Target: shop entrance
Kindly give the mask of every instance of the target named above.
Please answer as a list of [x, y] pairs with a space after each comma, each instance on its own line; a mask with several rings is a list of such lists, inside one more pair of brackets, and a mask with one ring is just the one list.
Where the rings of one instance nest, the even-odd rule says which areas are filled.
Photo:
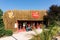
[[43, 21], [25, 21], [27, 20], [24, 21], [18, 20], [18, 30], [25, 29], [26, 31], [30, 31], [35, 28], [41, 28], [41, 23], [42, 25]]

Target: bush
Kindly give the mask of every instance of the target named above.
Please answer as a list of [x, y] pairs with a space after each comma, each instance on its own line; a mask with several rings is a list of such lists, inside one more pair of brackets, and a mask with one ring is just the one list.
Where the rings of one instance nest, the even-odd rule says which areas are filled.
[[0, 28], [0, 37], [3, 37], [5, 34], [5, 30], [2, 28]]
[[6, 30], [5, 33], [6, 36], [10, 36], [14, 33], [10, 30]]
[[1, 27], [0, 30], [0, 37], [6, 36], [10, 36], [14, 33], [10, 30], [5, 30], [4, 27]]
[[30, 40], [40, 40], [40, 34], [36, 34], [38, 35], [34, 35]]
[[43, 29], [42, 33], [36, 35], [32, 35], [34, 36], [29, 40], [52, 40], [53, 38], [56, 39], [57, 34], [59, 30], [57, 26], [52, 27], [52, 25], [49, 29], [45, 30], [44, 26], [42, 29]]

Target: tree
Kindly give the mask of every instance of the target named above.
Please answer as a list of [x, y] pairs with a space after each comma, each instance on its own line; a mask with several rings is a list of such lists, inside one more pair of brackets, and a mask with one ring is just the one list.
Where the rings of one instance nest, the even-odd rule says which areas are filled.
[[49, 25], [57, 23], [56, 24], [58, 23], [59, 24], [58, 22], [60, 22], [60, 6], [54, 5], [52, 5], [49, 9], [47, 13], [48, 15], [48, 17]]
[[0, 28], [4, 26], [3, 21], [3, 17], [2, 19], [3, 13], [3, 12], [0, 8]]

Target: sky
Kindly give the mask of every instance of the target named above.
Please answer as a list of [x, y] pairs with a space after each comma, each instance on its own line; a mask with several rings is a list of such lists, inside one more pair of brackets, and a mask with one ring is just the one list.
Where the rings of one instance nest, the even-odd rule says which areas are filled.
[[0, 10], [1, 8], [4, 12], [8, 10], [15, 10], [13, 9], [18, 10], [48, 10], [51, 5], [58, 5], [59, 7], [60, 3], [60, 0], [0, 0]]

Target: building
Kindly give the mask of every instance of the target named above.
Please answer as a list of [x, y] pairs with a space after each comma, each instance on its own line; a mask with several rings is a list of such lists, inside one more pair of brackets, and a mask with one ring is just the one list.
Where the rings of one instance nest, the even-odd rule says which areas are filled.
[[[19, 26], [24, 26], [31, 25], [29, 26], [34, 25], [35, 22], [35, 26], [43, 22], [43, 16], [46, 15], [46, 10], [8, 10], [10, 11], [6, 11], [3, 16], [3, 20], [5, 25], [5, 29], [10, 29], [14, 32], [17, 31], [16, 26], [15, 28], [15, 23], [19, 24], [18, 25], [18, 29], [22, 28], [24, 28]], [[26, 27], [25, 26], [25, 28], [26, 28]]]

